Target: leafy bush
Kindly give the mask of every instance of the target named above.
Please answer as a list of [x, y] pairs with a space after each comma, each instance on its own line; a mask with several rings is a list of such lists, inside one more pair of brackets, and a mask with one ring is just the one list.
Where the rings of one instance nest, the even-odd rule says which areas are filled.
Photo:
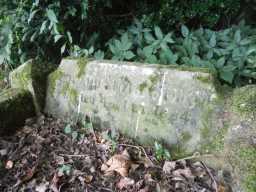
[[254, 29], [241, 23], [242, 24], [220, 31], [214, 31], [201, 28], [195, 31], [190, 31], [184, 24], [181, 28], [180, 35], [178, 36], [171, 33], [164, 34], [159, 27], [154, 27], [153, 29], [143, 28], [143, 25], [136, 20], [135, 23], [126, 30], [121, 36], [119, 41], [117, 36], [113, 38], [107, 43], [110, 49], [108, 50], [106, 55], [111, 59], [118, 60], [130, 60], [150, 63], [171, 64], [187, 65], [195, 67], [204, 67], [218, 73], [220, 79], [228, 83], [238, 85], [242, 83], [249, 83], [256, 80], [256, 29]]

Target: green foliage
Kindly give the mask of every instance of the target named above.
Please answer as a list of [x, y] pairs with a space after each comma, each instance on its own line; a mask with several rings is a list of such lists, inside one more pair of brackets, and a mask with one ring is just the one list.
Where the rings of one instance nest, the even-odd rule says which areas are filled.
[[65, 165], [64, 163], [63, 166], [62, 164], [60, 168], [59, 166], [58, 173], [60, 175], [68, 175], [69, 176], [71, 172], [72, 168], [71, 165], [67, 164]]
[[237, 16], [240, 10], [240, 0], [206, 0], [208, 1], [202, 0], [182, 0], [184, 1], [176, 0], [161, 0], [155, 2], [151, 9], [148, 7], [148, 13], [145, 19], [148, 24], [154, 24], [166, 29], [169, 30], [181, 25], [183, 23], [187, 24], [191, 27], [196, 28], [200, 26], [209, 27], [211, 28], [216, 26], [221, 25], [227, 26], [233, 19], [233, 18]]
[[155, 141], [154, 145], [155, 149], [155, 155], [158, 161], [159, 160], [170, 160], [171, 158], [171, 156], [168, 150], [163, 147], [162, 145]]
[[[242, 23], [237, 26], [233, 26], [227, 29], [219, 31], [215, 31], [201, 28], [192, 32], [184, 25], [181, 26], [180, 35], [172, 35], [175, 33], [163, 33], [161, 29], [156, 26], [152, 29], [148, 28], [144, 28], [143, 24], [136, 20], [134, 24], [121, 33], [121, 41], [116, 36], [107, 43], [111, 51], [107, 50], [107, 57], [116, 60], [130, 60], [151, 63], [188, 65], [195, 67], [201, 67], [208, 68], [219, 75], [220, 79], [227, 83], [237, 85], [251, 83], [256, 80], [256, 30]], [[126, 57], [126, 53], [130, 53], [130, 57]], [[136, 52], [136, 56], [132, 54]]]

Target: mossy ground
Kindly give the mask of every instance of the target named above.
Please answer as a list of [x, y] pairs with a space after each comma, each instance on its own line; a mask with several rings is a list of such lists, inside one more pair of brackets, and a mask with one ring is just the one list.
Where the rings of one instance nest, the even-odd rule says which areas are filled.
[[256, 86], [254, 85], [249, 85], [244, 87], [235, 89], [233, 93], [231, 106], [233, 111], [244, 117], [250, 117], [255, 118], [256, 116]]

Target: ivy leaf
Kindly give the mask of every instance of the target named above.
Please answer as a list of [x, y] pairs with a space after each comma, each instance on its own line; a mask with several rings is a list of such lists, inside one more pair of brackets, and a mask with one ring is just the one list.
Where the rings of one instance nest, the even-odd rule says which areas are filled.
[[34, 11], [30, 13], [28, 20], [28, 24], [30, 24], [30, 23], [34, 17], [35, 15], [39, 10], [39, 9], [35, 10]]
[[67, 33], [68, 39], [71, 44], [73, 43], [73, 41], [70, 31], [67, 31]]
[[64, 35], [60, 35], [58, 34], [54, 36], [54, 43], [58, 42], [63, 36]]
[[71, 125], [69, 124], [68, 123], [64, 129], [64, 133], [66, 134], [70, 134], [72, 131]]
[[41, 34], [45, 31], [47, 24], [48, 21], [46, 19], [42, 24], [40, 28], [40, 30], [39, 34]]
[[51, 9], [47, 9], [46, 12], [47, 16], [52, 23], [58, 23], [58, 21], [56, 16], [53, 10]]
[[184, 25], [182, 25], [181, 28], [181, 32], [183, 36], [183, 37], [187, 37], [189, 34], [189, 29]]
[[66, 48], [66, 42], [61, 48], [61, 54], [63, 54], [65, 52]]

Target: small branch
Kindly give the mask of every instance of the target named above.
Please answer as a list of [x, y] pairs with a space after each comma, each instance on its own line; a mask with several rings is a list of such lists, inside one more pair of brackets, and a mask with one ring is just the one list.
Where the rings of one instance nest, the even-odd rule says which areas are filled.
[[218, 186], [216, 180], [215, 181], [213, 174], [212, 176], [211, 172], [207, 166], [201, 161], [200, 163], [201, 163], [206, 170], [208, 174], [212, 180], [214, 184], [214, 186], [215, 192], [218, 192]]
[[88, 155], [75, 155], [63, 154], [59, 154], [59, 156], [72, 157], [88, 157]]
[[187, 160], [194, 159], [202, 157], [211, 157], [214, 155], [210, 154], [206, 154], [202, 155], [198, 152], [196, 152], [191, 156], [186, 157], [179, 159], [178, 159], [174, 161], [178, 161]]

